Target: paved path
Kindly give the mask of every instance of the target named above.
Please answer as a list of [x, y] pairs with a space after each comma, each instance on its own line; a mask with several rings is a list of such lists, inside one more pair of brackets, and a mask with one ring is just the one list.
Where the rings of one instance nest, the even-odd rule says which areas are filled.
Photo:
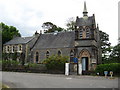
[[3, 72], [2, 75], [2, 79], [3, 83], [8, 84], [10, 87], [15, 88], [117, 88], [118, 86], [118, 80], [117, 78], [113, 79], [106, 79], [105, 77], [89, 76], [74, 76], [76, 75], [68, 76], [62, 75], [46, 74], [30, 73], [26, 73], [10, 72]]

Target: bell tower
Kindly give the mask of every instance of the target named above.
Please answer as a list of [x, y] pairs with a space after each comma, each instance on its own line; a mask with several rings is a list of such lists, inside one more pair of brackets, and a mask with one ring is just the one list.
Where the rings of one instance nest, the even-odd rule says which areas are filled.
[[75, 30], [75, 41], [76, 55], [78, 58], [78, 63], [81, 63], [84, 69], [82, 70], [84, 71], [88, 70], [87, 71], [94, 69], [95, 69], [96, 65], [98, 64], [100, 60], [99, 55], [100, 57], [99, 51], [100, 47], [99, 44], [100, 46], [99, 39], [99, 28], [96, 27], [95, 17], [94, 13], [92, 16], [88, 16], [87, 8], [86, 3], [87, 2], [84, 2], [83, 17], [79, 18], [78, 16], [76, 17]]

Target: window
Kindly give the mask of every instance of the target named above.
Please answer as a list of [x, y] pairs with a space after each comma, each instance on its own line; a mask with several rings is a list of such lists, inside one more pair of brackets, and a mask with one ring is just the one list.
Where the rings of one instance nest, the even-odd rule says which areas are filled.
[[70, 57], [74, 57], [74, 51], [72, 49], [70, 52]]
[[39, 59], [39, 54], [40, 53], [36, 52], [36, 63], [38, 63]]
[[80, 40], [83, 36], [83, 29], [80, 29], [79, 34]]
[[19, 46], [19, 51], [23, 50], [22, 49], [22, 45]]
[[61, 56], [61, 51], [59, 49], [58, 54], [58, 56]]
[[49, 51], [47, 51], [46, 54], [46, 58], [50, 57], [49, 56]]
[[10, 50], [10, 46], [7, 46], [7, 52], [11, 51]]
[[18, 51], [22, 51], [22, 45], [18, 45]]
[[89, 38], [90, 36], [90, 29], [88, 27], [86, 30], [86, 38]]
[[74, 54], [74, 50], [71, 50], [70, 53], [70, 62], [73, 62]]
[[12, 52], [16, 51], [15, 50], [15, 46], [12, 46]]

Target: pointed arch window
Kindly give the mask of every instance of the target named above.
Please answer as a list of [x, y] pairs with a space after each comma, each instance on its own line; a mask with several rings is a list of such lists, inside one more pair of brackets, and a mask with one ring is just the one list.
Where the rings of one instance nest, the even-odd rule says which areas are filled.
[[62, 54], [60, 50], [58, 52], [58, 56], [62, 56], [60, 55]]
[[71, 50], [70, 53], [70, 62], [73, 62], [74, 54], [74, 50]]
[[39, 59], [39, 54], [40, 53], [36, 52], [36, 63], [38, 63]]
[[50, 52], [48, 50], [46, 53], [46, 58], [50, 58], [49, 57]]
[[89, 38], [90, 36], [90, 29], [88, 27], [86, 30], [86, 38]]
[[83, 37], [83, 31], [82, 27], [79, 31], [79, 35], [80, 39]]

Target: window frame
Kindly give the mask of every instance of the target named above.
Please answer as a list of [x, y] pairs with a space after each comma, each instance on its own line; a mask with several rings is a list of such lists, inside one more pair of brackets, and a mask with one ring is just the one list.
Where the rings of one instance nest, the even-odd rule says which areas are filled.
[[86, 38], [90, 38], [90, 28], [88, 26], [86, 29]]
[[80, 28], [79, 31], [79, 38], [82, 39], [83, 37], [83, 28]]
[[[62, 55], [62, 51], [60, 50], [59, 49], [57, 55], [60, 56]], [[60, 53], [59, 54], [59, 52], [60, 52]]]
[[46, 58], [49, 58], [50, 54], [50, 51], [47, 50], [46, 53]]

